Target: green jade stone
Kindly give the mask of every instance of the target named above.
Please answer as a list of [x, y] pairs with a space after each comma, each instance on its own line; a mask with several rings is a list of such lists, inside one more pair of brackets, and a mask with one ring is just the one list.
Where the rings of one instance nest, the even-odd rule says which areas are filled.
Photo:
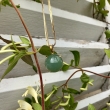
[[63, 65], [63, 62], [62, 57], [61, 59], [58, 55], [54, 54], [51, 54], [53, 55], [48, 56], [45, 61], [45, 65], [48, 70], [52, 72], [56, 72], [60, 70], [61, 69]]

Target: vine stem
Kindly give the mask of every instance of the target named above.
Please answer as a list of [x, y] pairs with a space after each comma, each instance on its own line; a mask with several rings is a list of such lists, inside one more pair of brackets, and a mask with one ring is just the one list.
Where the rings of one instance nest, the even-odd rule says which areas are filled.
[[36, 53], [36, 51], [32, 38], [30, 33], [23, 19], [21, 14], [20, 13], [20, 12], [17, 8], [12, 0], [10, 0], [10, 1], [17, 13], [26, 31], [30, 40], [33, 52], [34, 52], [34, 58], [36, 63], [36, 67], [37, 65], [39, 75], [41, 87], [42, 101], [42, 110], [45, 110], [45, 105], [44, 98], [44, 94], [43, 81], [42, 75], [40, 67]]
[[94, 17], [94, 11], [95, 5], [94, 7], [95, 3], [95, 0], [94, 0], [93, 7], [93, 19]]
[[65, 84], [63, 85], [67, 85], [67, 84], [73, 75], [80, 71], [83, 71], [81, 69], [76, 71], [67, 79], [67, 80]]
[[88, 70], [83, 70], [83, 71], [91, 73], [96, 75], [99, 76], [106, 78], [110, 78], [110, 76], [107, 76], [96, 73]]
[[96, 75], [99, 76], [106, 78], [110, 78], [110, 76], [107, 76], [96, 73], [88, 70], [83, 69], [85, 70], [81, 69], [80, 69], [76, 71], [66, 80], [66, 82], [61, 86], [60, 87], [67, 85], [67, 84], [69, 81], [73, 76], [75, 74], [78, 72], [83, 70], [83, 72], [88, 72]]

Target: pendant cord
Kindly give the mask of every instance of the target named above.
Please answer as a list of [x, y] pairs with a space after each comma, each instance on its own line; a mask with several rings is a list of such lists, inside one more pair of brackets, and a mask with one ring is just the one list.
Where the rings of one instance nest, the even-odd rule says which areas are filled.
[[49, 46], [48, 33], [46, 22], [44, 10], [43, 0], [41, 0], [42, 6], [43, 17], [44, 25], [44, 29], [46, 41], [48, 46]]
[[41, 0], [42, 6], [43, 18], [44, 24], [44, 28], [46, 41], [48, 46], [52, 46], [52, 49], [56, 44], [56, 37], [54, 25], [53, 19], [51, 6], [50, 1], [51, 0], [48, 0], [48, 6], [49, 10], [50, 18], [52, 29], [53, 34], [54, 38], [54, 44], [52, 45], [49, 44], [48, 32], [47, 27], [45, 16], [44, 9], [44, 5], [43, 0]]
[[56, 36], [55, 31], [53, 18], [52, 13], [51, 5], [50, 0], [48, 0], [48, 6], [50, 14], [50, 17], [52, 29], [54, 37], [54, 41], [55, 41], [53, 45], [54, 47], [56, 44]]

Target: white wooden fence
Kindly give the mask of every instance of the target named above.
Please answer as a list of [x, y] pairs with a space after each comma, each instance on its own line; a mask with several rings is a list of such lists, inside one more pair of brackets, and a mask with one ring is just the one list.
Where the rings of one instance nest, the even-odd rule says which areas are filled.
[[[52, 5], [52, 9], [54, 17], [55, 27], [57, 38], [57, 43], [55, 49], [58, 53], [62, 55], [62, 57], [65, 61], [69, 63], [73, 56], [67, 52], [70, 50], [76, 50], [80, 51], [81, 55], [81, 61], [80, 65], [82, 67], [95, 72], [106, 75], [110, 72], [110, 66], [108, 62], [108, 58], [105, 56], [104, 49], [108, 49], [110, 45], [106, 44], [106, 41], [104, 33], [104, 28], [106, 27], [106, 23], [92, 18], [92, 6], [93, 0], [80, 0], [77, 4], [77, 0], [51, 0]], [[25, 88], [28, 86], [36, 86], [39, 81], [39, 78], [28, 65], [20, 61], [10, 74], [5, 77], [0, 84], [0, 110], [14, 110], [18, 107], [17, 100], [21, 99], [21, 95], [25, 92]], [[37, 47], [47, 44], [44, 37], [44, 34], [42, 14], [41, 4], [34, 2], [31, 0], [13, 0], [16, 4], [20, 4], [21, 9], [20, 10], [33, 37], [34, 42]], [[105, 79], [94, 75], [89, 73], [86, 74], [90, 75], [94, 80], [94, 86], [89, 88], [89, 90], [80, 95], [81, 100], [79, 100], [79, 104], [77, 110], [83, 109], [86, 110], [87, 105], [91, 103], [95, 104], [97, 110], [101, 110], [105, 106], [106, 102], [110, 100], [109, 97], [110, 92], [109, 87], [109, 82], [106, 83], [102, 90], [101, 86], [105, 80]], [[13, 38], [15, 41], [19, 41], [19, 35], [27, 36], [25, 31], [14, 9], [9, 7], [2, 7], [2, 11], [0, 13], [0, 32], [1, 36], [7, 39], [10, 39], [10, 34], [13, 34]], [[38, 54], [38, 57], [43, 75], [43, 78], [45, 86], [45, 92], [50, 91], [53, 84], [56, 85], [61, 85], [76, 69], [72, 69], [68, 71], [63, 73], [64, 72], [51, 73], [46, 70], [44, 63], [45, 57]], [[82, 73], [77, 73], [70, 81], [69, 86], [78, 89], [81, 85], [79, 78]], [[49, 13], [47, 4], [46, 0], [44, 0], [46, 17], [51, 44], [53, 42], [49, 17]], [[0, 66], [0, 78], [7, 66], [7, 62]], [[0, 60], [9, 54], [0, 54]], [[2, 46], [6, 44], [0, 40], [0, 45]], [[107, 21], [110, 22], [109, 18], [108, 16]], [[101, 104], [97, 103], [100, 102]], [[108, 3], [107, 6], [108, 8]]]

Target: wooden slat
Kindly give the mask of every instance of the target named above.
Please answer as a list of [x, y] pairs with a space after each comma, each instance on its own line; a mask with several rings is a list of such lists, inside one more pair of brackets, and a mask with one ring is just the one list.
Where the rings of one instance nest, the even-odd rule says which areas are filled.
[[[92, 104], [100, 101], [107, 98], [107, 96], [108, 98], [110, 94], [110, 90], [108, 90], [106, 91], [93, 96], [87, 98], [80, 101], [79, 100], [79, 104], [76, 110], [78, 110], [87, 106], [90, 104]], [[106, 106], [106, 103], [105, 104]]]
[[[56, 2], [55, 0], [51, 0], [51, 5], [56, 8], [70, 12], [80, 14], [86, 16], [94, 18], [93, 17], [93, 12], [92, 14], [93, 8], [92, 10], [93, 6], [93, 2], [92, 4], [93, 0], [88, 0], [90, 1], [86, 0], [81, 0], [77, 2], [77, 0], [68, 0], [68, 3], [67, 0], [59, 0]], [[44, 4], [48, 5], [46, 4], [48, 4], [47, 0], [44, 0]]]
[[[37, 75], [33, 75], [35, 76], [27, 76], [15, 78], [5, 79], [2, 80], [0, 86], [0, 93], [11, 91], [25, 88], [30, 85], [32, 86], [36, 86], [36, 81], [38, 84], [39, 78], [39, 76]], [[64, 81], [74, 72], [77, 70], [75, 69], [71, 69], [73, 70], [69, 70], [66, 72], [62, 72], [62, 71], [55, 73], [56, 74], [50, 72], [43, 74], [43, 78], [44, 82], [45, 85], [57, 82]], [[107, 73], [110, 72], [110, 65], [104, 65], [106, 66], [91, 67], [86, 68], [84, 69], [89, 70], [95, 72], [99, 74]], [[71, 78], [74, 79], [75, 79], [80, 77], [81, 73], [82, 72], [78, 72], [78, 73], [74, 75], [75, 76]], [[94, 74], [92, 74], [87, 72], [87, 74], [91, 76], [92, 75]]]
[[[104, 43], [91, 41], [90, 43], [90, 41], [82, 40], [77, 40], [63, 39], [59, 38], [61, 39], [57, 39], [56, 42], [57, 42], [55, 46], [55, 47], [59, 47], [62, 48], [60, 47], [65, 48], [78, 48], [93, 49], [106, 49], [104, 48], [108, 49], [109, 47], [109, 45]], [[39, 38], [41, 39], [37, 38], [33, 38], [34, 44], [35, 46], [39, 46], [46, 45], [46, 39], [44, 38]], [[18, 38], [20, 37], [16, 35], [12, 35], [13, 36], [13, 40], [17, 42], [21, 42], [22, 41]], [[3, 38], [10, 40], [11, 40], [11, 35], [7, 35], [0, 34]], [[0, 41], [0, 45], [4, 45], [7, 43], [4, 43], [1, 39]], [[49, 40], [52, 45], [54, 40], [53, 39], [49, 39]]]
[[[69, 12], [56, 8], [52, 7], [52, 9], [53, 15], [59, 17], [67, 19], [81, 22], [89, 24], [98, 26], [102, 27], [106, 27], [106, 23], [104, 23], [95, 19], [91, 18], [81, 15], [74, 13]], [[26, 1], [28, 0], [14, 0], [15, 4], [20, 4], [21, 8], [29, 10], [38, 12], [42, 13], [42, 11], [41, 4], [34, 2], [30, 0]], [[48, 7], [47, 5], [44, 5], [45, 9], [45, 13], [48, 14], [49, 14]], [[30, 7], [31, 6], [33, 7]]]
[[[59, 40], [59, 38], [74, 39], [83, 40], [87, 40], [92, 41], [90, 40], [97, 41], [102, 34], [105, 26], [99, 27], [95, 21], [94, 24], [96, 25], [87, 24], [89, 23], [83, 23], [86, 22], [87, 21], [93, 23], [93, 21], [86, 19], [85, 18], [84, 22], [83, 22], [81, 17], [80, 17], [81, 15], [77, 18], [79, 19], [80, 18], [80, 21], [77, 21], [69, 19], [61, 18], [63, 17], [54, 16], [54, 22], [55, 26], [56, 36]], [[1, 34], [8, 34], [21, 35], [25, 35], [27, 34], [23, 27], [23, 26], [20, 21], [18, 16], [14, 9], [9, 7], [2, 7], [2, 10], [0, 14], [0, 30]], [[33, 36], [44, 36], [44, 32], [43, 19], [42, 14], [41, 12], [33, 11], [24, 9], [20, 8], [22, 9], [19, 9], [31, 34]], [[49, 14], [46, 14], [47, 28], [48, 26], [49, 37], [51, 37], [53, 36], [50, 21]], [[62, 13], [62, 15], [65, 15], [65, 13]], [[91, 17], [90, 19], [92, 19]]]

